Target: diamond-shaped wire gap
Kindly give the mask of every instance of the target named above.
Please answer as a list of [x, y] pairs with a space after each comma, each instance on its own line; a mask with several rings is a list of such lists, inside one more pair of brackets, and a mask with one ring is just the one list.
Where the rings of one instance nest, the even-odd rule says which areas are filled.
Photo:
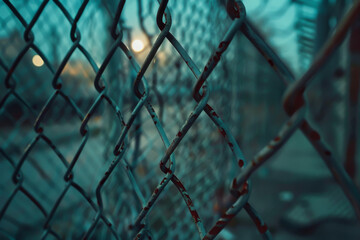
[[93, 58], [97, 65], [100, 66], [100, 65], [106, 56], [114, 40], [112, 38], [109, 30], [112, 23], [112, 20], [107, 12], [105, 7], [103, 6], [104, 2], [96, 1], [89, 1], [86, 7], [77, 24], [77, 26], [81, 34], [81, 40], [80, 42]]
[[20, 159], [21, 153], [26, 146], [35, 136], [32, 126], [35, 120], [35, 116], [33, 112], [17, 97], [11, 93], [6, 99], [3, 105], [0, 110], [0, 145], [12, 159], [16, 162]]
[[[154, 80], [154, 75], [151, 74], [156, 71], [157, 79], [158, 83], [156, 88], [163, 102], [162, 108], [163, 114], [163, 118], [161, 122], [170, 140], [172, 140], [179, 130], [196, 104], [191, 95], [192, 85], [195, 81], [192, 73], [173, 48], [173, 47], [169, 45], [166, 39], [163, 45], [168, 45], [161, 48], [162, 51], [157, 54], [159, 57], [159, 62], [156, 67], [148, 70], [147, 76], [151, 84]], [[150, 93], [154, 103], [154, 108], [160, 108], [160, 105], [154, 90], [150, 92]], [[186, 67], [182, 67], [183, 64]]]
[[[129, 131], [129, 146], [126, 154], [126, 158], [132, 168], [134, 174], [137, 179], [139, 186], [146, 199], [148, 199], [165, 174], [159, 169], [159, 163], [165, 150], [164, 145], [151, 117], [148, 112], [144, 107], [139, 113], [138, 117], [141, 122], [140, 126], [136, 120], [134, 123], [134, 128]], [[137, 134], [139, 134], [139, 138], [137, 140]]]
[[[90, 135], [77, 162], [74, 164], [74, 175], [79, 184], [87, 191], [94, 192], [97, 185], [101, 178], [104, 174], [114, 156], [113, 156], [112, 152], [115, 146], [117, 138], [121, 131], [124, 122], [123, 122], [121, 110], [117, 108], [115, 113], [114, 107], [116, 108], [115, 101], [107, 96], [101, 94], [92, 105], [91, 108], [87, 113], [87, 117], [83, 119], [82, 126], [76, 129], [80, 133], [84, 129]], [[110, 100], [114, 106], [111, 106], [109, 102]]]
[[68, 163], [70, 163], [75, 155], [77, 151], [80, 147], [82, 143], [83, 139], [79, 131], [81, 124], [82, 119], [77, 115], [77, 112], [69, 102], [58, 92], [53, 99], [54, 100], [46, 104], [47, 107], [47, 111], [43, 112], [41, 116], [37, 122], [38, 126], [42, 129], [43, 133], [49, 138], [56, 147], [63, 155]]
[[[164, 103], [166, 109], [166, 104], [173, 105], [185, 105], [186, 102], [191, 102], [191, 92], [193, 83], [195, 79], [192, 73], [169, 42], [166, 39], [158, 51], [157, 57], [157, 61], [151, 70], [149, 70], [148, 75], [150, 86], [155, 87], [155, 79], [157, 82], [156, 90], [161, 97], [161, 99]], [[183, 115], [179, 115], [181, 123], [188, 117]], [[157, 100], [156, 103], [160, 104], [159, 100]], [[164, 108], [164, 118], [166, 111]], [[157, 93], [153, 96], [156, 97], [157, 99]], [[164, 120], [163, 124], [167, 125]], [[155, 103], [155, 107], [157, 106]]]
[[130, 166], [124, 163], [127, 162], [126, 158], [123, 158], [104, 185], [101, 192], [103, 200], [104, 208], [104, 215], [111, 221], [113, 225], [120, 233], [125, 235], [129, 233], [129, 227], [132, 222], [136, 217], [138, 212], [142, 209], [141, 201], [135, 192], [135, 188], [139, 189], [139, 183], [137, 182], [138, 178], [134, 177], [134, 175], [130, 176], [134, 179], [131, 180], [127, 172]]
[[12, 74], [13, 80], [15, 79], [16, 83], [16, 92], [22, 97], [25, 102], [29, 105], [38, 113], [51, 93], [51, 84], [52, 74], [48, 68], [45, 64], [38, 67], [35, 64], [33, 59], [37, 54], [33, 49], [29, 49], [20, 61], [15, 70]]
[[106, 95], [110, 97], [114, 102], [123, 114], [125, 119], [129, 119], [128, 118], [134, 106], [134, 103], [138, 101], [134, 94], [133, 89], [133, 82], [136, 76], [134, 71], [128, 59], [124, 55], [118, 47], [105, 69], [101, 76], [101, 81], [106, 87]]
[[[275, 137], [279, 128], [281, 127], [281, 123], [285, 121], [286, 117], [281, 108], [282, 95], [285, 90], [282, 82], [268, 65], [265, 60], [251, 44], [247, 39], [242, 36], [236, 36], [214, 70], [208, 81], [211, 82], [216, 81], [217, 84], [213, 84], [211, 95], [208, 103], [215, 109], [224, 122], [231, 126], [231, 132], [240, 145], [245, 147], [244, 152], [246, 158], [251, 159], [257, 151], [271, 139]], [[224, 91], [226, 91], [226, 97], [224, 97]], [[229, 67], [233, 65], [237, 67]]]
[[25, 238], [24, 234], [27, 234], [27, 236], [32, 236], [37, 237], [38, 240], [41, 237], [42, 229], [41, 223], [45, 221], [45, 217], [39, 209], [26, 195], [19, 191], [18, 191], [9, 206], [3, 218], [0, 222], [0, 228], [6, 230], [11, 236], [15, 236], [19, 239], [23, 239]]
[[55, 70], [54, 71], [58, 68], [62, 60], [65, 56], [67, 52], [70, 48], [72, 44], [70, 37], [70, 33], [71, 25], [66, 18], [62, 12], [53, 1], [50, 1], [45, 8], [35, 24], [32, 29], [33, 34], [34, 32], [35, 39], [34, 43], [44, 54]]
[[[199, 215], [203, 222], [207, 230], [215, 221], [214, 217], [217, 213], [214, 209], [216, 202], [216, 193], [218, 189], [225, 187], [226, 192], [234, 175], [239, 169], [237, 162], [232, 154], [227, 143], [221, 139], [224, 139], [215, 126], [205, 113], [202, 113], [184, 138], [182, 142], [174, 152], [177, 160], [177, 170], [176, 174], [183, 183], [193, 201]], [[225, 179], [223, 176], [227, 176]], [[176, 216], [180, 218], [181, 216]]]
[[72, 187], [70, 187], [57, 207], [53, 216], [49, 223], [49, 227], [63, 237], [70, 237], [70, 236], [74, 239], [80, 239], [83, 235], [86, 230], [86, 226], [91, 223], [92, 219], [95, 215], [95, 211], [92, 207], [83, 196], [77, 190]]
[[87, 112], [91, 105], [95, 100], [98, 95], [98, 93], [94, 87], [93, 83], [94, 83], [95, 74], [93, 69], [88, 61], [78, 48], [76, 49], [70, 57], [61, 73], [60, 77], [62, 81], [62, 91], [71, 99], [72, 99], [84, 114]]
[[63, 179], [66, 169], [66, 167], [62, 161], [66, 159], [62, 160], [46, 142], [41, 137], [30, 151], [20, 169], [21, 172], [23, 172], [23, 185], [29, 192], [35, 196], [48, 212], [50, 211], [52, 206], [55, 202], [65, 185], [65, 181], [58, 179]]
[[[94, 193], [97, 186], [107, 169], [113, 157], [111, 156], [105, 158], [103, 154], [104, 150], [101, 139], [97, 136], [98, 137], [90, 137], [84, 147], [82, 152], [73, 169], [74, 178], [79, 185], [83, 187], [86, 192], [90, 194]], [[97, 199], [92, 195], [94, 201]]]

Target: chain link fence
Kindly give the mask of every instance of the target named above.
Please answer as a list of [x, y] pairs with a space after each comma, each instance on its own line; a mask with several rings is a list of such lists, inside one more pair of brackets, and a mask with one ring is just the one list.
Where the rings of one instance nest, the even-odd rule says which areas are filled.
[[[239, 1], [99, 1], [4, 1], [0, 6], [1, 18], [0, 39], [0, 75], [3, 83], [0, 90], [1, 158], [0, 237], [7, 239], [214, 239], [243, 208], [264, 239], [271, 239], [271, 232], [250, 202], [251, 186], [250, 176], [282, 147], [297, 129], [301, 130], [322, 158], [352, 204], [357, 215], [360, 216], [360, 192], [332, 152], [333, 147], [327, 147], [320, 135], [307, 120], [306, 109], [313, 102], [304, 100], [304, 91], [327, 59], [343, 40], [360, 11], [360, 4], [355, 2], [339, 23], [335, 34], [331, 36], [302, 77], [296, 80], [292, 72], [264, 40], [271, 37], [268, 33], [259, 31], [246, 16], [246, 5]], [[137, 53], [130, 47], [134, 39], [141, 39], [145, 44], [145, 49]], [[285, 11], [294, 3], [290, 1], [277, 11]], [[254, 11], [261, 12], [267, 0]]]

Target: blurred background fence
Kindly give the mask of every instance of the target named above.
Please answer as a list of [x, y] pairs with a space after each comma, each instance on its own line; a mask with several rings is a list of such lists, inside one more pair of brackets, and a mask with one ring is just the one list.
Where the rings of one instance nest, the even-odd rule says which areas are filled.
[[[222, 49], [222, 41], [228, 32], [244, 13], [242, 4], [223, 0], [162, 1], [167, 11], [156, 1], [147, 0], [127, 1], [55, 1], [4, 1], [0, 3], [0, 142], [0, 235], [2, 239], [77, 239], [81, 238], [100, 239], [199, 239], [211, 239], [220, 233], [219, 239], [237, 239], [243, 235], [252, 238], [256, 228], [246, 228], [251, 217], [264, 238], [270, 238], [270, 231], [247, 202], [252, 184], [234, 180], [245, 167], [245, 159], [251, 159], [265, 146], [274, 139], [287, 118], [281, 103], [287, 86], [272, 68], [283, 70], [277, 59], [262, 57], [261, 49], [237, 28], [226, 50], [216, 62], [209, 60], [213, 53]], [[308, 106], [305, 116], [319, 132], [338, 164], [344, 164], [352, 179], [341, 173], [351, 190], [353, 207], [360, 203], [355, 185], [360, 176], [356, 174], [359, 144], [356, 140], [359, 111], [358, 103], [359, 81], [358, 73], [359, 35], [354, 33], [326, 60], [326, 65], [316, 72], [315, 80], [306, 92]], [[310, 68], [315, 57], [354, 3], [343, 0], [281, 0], [243, 1], [246, 11], [246, 19], [257, 36], [262, 36], [275, 50], [296, 76], [301, 76]], [[304, 189], [324, 180], [335, 187], [325, 166], [310, 165], [321, 159], [297, 130], [273, 161], [262, 166], [253, 177], [254, 207], [264, 211], [264, 219], [275, 235], [286, 227], [278, 225], [280, 220], [304, 191], [296, 190], [299, 186], [290, 181], [293, 172], [300, 171], [297, 180], [309, 177]], [[353, 223], [355, 215], [347, 199], [340, 199], [340, 206], [345, 206], [339, 214]], [[200, 74], [207, 79], [208, 86], [201, 89], [201, 99], [193, 99], [193, 89]], [[190, 60], [178, 53], [166, 32], [171, 17], [170, 33], [182, 46]], [[208, 117], [199, 107], [204, 100], [213, 109]], [[180, 142], [173, 153], [166, 148], [173, 139]], [[277, 197], [267, 199], [266, 189], [273, 189]], [[243, 206], [250, 216], [235, 216]], [[229, 207], [235, 211], [233, 215], [221, 215]], [[224, 223], [233, 218], [229, 227], [222, 231]], [[291, 182], [286, 188], [292, 191], [280, 189], [287, 180]], [[157, 42], [163, 34], [169, 39]], [[134, 87], [144, 95], [135, 95]], [[282, 204], [281, 210], [271, 206]], [[332, 210], [328, 209], [324, 214], [326, 218]], [[166, 21], [165, 28], [158, 21]], [[166, 165], [159, 168], [160, 161]]]

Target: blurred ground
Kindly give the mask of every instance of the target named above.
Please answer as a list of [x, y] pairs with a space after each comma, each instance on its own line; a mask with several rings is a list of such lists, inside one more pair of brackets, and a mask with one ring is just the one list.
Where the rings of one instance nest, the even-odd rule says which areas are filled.
[[[338, 186], [333, 179], [322, 160], [312, 148], [300, 131], [297, 131], [276, 156], [273, 157], [253, 178], [253, 190], [249, 202], [253, 204], [261, 215], [271, 231], [275, 239], [279, 240], [292, 239], [296, 240], [305, 239], [317, 240], [318, 239], [351, 239], [355, 240], [360, 239], [360, 224], [356, 220], [352, 208]], [[230, 225], [229, 230], [237, 235], [231, 239], [261, 239], [253, 224], [246, 215], [245, 212], [241, 212], [234, 222]], [[296, 225], [288, 220], [298, 220], [300, 224]]]

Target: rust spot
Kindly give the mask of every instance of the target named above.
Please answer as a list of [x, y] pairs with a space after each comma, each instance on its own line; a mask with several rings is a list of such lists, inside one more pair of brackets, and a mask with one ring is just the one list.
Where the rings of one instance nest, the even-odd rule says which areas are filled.
[[309, 135], [309, 137], [313, 140], [317, 141], [320, 140], [320, 136], [318, 132], [314, 131], [312, 131]]
[[277, 142], [281, 139], [278, 135], [277, 137], [274, 138], [274, 141]]
[[182, 190], [180, 191], [185, 191], [185, 188], [179, 179], [177, 177], [172, 179], [175, 179], [176, 183], [176, 185]]
[[219, 117], [215, 111], [213, 111], [212, 114], [213, 116], [218, 117]]
[[181, 131], [180, 130], [177, 134], [178, 137], [181, 137], [182, 135]]
[[219, 44], [218, 48], [220, 49], [220, 53], [224, 52], [227, 48], [229, 44], [229, 42], [227, 41], [223, 41]]
[[238, 165], [241, 167], [245, 166], [244, 165], [244, 161], [241, 159], [238, 160]]
[[160, 186], [161, 185], [165, 182], [167, 178], [165, 178], [160, 182]]
[[190, 210], [192, 216], [195, 222], [196, 223], [200, 221], [200, 218], [197, 212], [198, 211], [192, 210]]
[[42, 133], [43, 132], [43, 128], [42, 127], [38, 127], [40, 128], [36, 129], [37, 134], [38, 133]]
[[266, 224], [264, 224], [262, 225], [260, 221], [260, 219], [256, 218], [255, 221], [256, 226], [259, 232], [262, 234], [266, 232], [268, 228]]
[[222, 229], [222, 228], [216, 225], [220, 222], [218, 221], [216, 224], [209, 232], [211, 235], [217, 235]]
[[222, 128], [220, 128], [219, 131], [220, 132], [222, 136], [226, 137], [226, 133], [224, 129]]
[[241, 191], [239, 192], [239, 196], [243, 195], [247, 193], [248, 193], [248, 182], [245, 182], [242, 187]]
[[234, 178], [232, 184], [232, 188], [237, 189], [239, 186], [238, 187], [236, 178]]

